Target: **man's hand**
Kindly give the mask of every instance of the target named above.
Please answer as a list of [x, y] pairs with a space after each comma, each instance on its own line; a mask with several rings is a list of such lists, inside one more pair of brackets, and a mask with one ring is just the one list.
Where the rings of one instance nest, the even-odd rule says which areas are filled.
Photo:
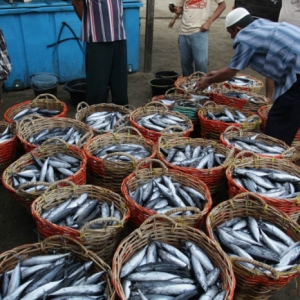
[[211, 23], [207, 21], [208, 22], [206, 22], [201, 26], [200, 31], [200, 32], [204, 32], [209, 31], [211, 24]]
[[197, 83], [195, 87], [195, 90], [198, 91], [196, 92], [201, 91], [205, 89], [209, 86], [208, 79], [206, 76], [204, 76], [200, 78]]

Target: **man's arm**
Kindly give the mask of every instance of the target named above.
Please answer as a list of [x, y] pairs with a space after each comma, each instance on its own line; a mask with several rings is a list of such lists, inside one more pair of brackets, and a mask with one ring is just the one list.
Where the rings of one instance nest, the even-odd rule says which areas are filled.
[[209, 30], [211, 25], [222, 13], [226, 8], [226, 4], [224, 0], [223, 2], [219, 3], [217, 8], [216, 9], [210, 17], [202, 26], [200, 31], [207, 31]]
[[228, 66], [217, 71], [213, 71], [202, 77], [198, 82], [196, 86], [196, 90], [199, 91], [201, 91], [205, 89], [212, 84], [222, 82], [228, 80], [236, 75], [236, 73], [241, 70], [230, 69]]
[[72, 0], [72, 4], [77, 15], [80, 20], [82, 20], [83, 9], [84, 7], [84, 2], [81, 0]]
[[274, 85], [274, 81], [270, 78], [266, 78], [265, 84], [266, 90], [266, 98], [268, 98], [272, 103], [273, 97]]

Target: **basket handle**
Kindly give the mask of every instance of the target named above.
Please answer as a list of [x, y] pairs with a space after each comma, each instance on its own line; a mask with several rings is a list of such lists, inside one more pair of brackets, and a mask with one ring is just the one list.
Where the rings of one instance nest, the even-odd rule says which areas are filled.
[[[109, 169], [107, 165], [108, 163], [108, 158], [115, 156], [125, 156], [129, 158], [130, 158], [132, 166], [135, 167], [137, 161], [135, 157], [125, 152], [113, 152], [115, 153], [110, 153], [105, 156], [102, 161], [103, 163], [104, 168]], [[118, 168], [117, 165], [116, 168]]]
[[[100, 222], [100, 221], [106, 223], [106, 226], [103, 228], [106, 228], [108, 226], [117, 226], [118, 223], [118, 226], [123, 226], [124, 224], [123, 220], [120, 220], [114, 217], [110, 217], [108, 218], [101, 218], [95, 219], [91, 221], [86, 223], [79, 231], [80, 233], [80, 237], [82, 238], [84, 237], [86, 232], [89, 230], [88, 227], [92, 224], [94, 224]], [[117, 223], [117, 224], [112, 225], [108, 225], [109, 221], [110, 222], [113, 221]], [[98, 229], [89, 229], [91, 230], [96, 230]]]
[[232, 160], [233, 162], [235, 158], [234, 157], [234, 148], [227, 148], [230, 149], [229, 153], [227, 157], [222, 165], [225, 169], [231, 162], [232, 164]]
[[56, 188], [58, 188], [61, 183], [71, 186], [75, 191], [75, 189], [77, 186], [74, 182], [67, 180], [60, 180], [55, 182], [49, 186], [48, 191], [50, 191]]
[[296, 151], [295, 147], [290, 147], [282, 153], [282, 157], [286, 159], [290, 159], [295, 153]]
[[21, 127], [22, 129], [23, 123], [28, 122], [33, 126], [34, 124], [34, 120], [41, 120], [45, 119], [46, 121], [46, 118], [35, 114], [32, 114], [28, 115], [19, 121], [15, 121], [18, 125], [17, 124], [18, 131]]
[[202, 212], [199, 208], [192, 206], [187, 206], [185, 207], [178, 207], [170, 210], [164, 213], [164, 215], [168, 216], [172, 215], [172, 214], [180, 211], [184, 212], [187, 211], [191, 211], [197, 214], [202, 214]]
[[260, 205], [264, 208], [263, 210], [267, 209], [268, 207], [268, 206], [264, 200], [258, 195], [254, 193], [250, 192], [243, 192], [239, 194], [238, 194], [228, 201], [232, 201], [232, 205], [231, 207], [233, 210], [234, 204], [234, 200], [236, 200], [242, 198], [247, 198], [249, 200], [259, 202]]
[[245, 154], [249, 154], [249, 156], [247, 158], [253, 157], [253, 159], [259, 159], [259, 156], [256, 154], [250, 151], [242, 150], [244, 151], [240, 151], [235, 157], [235, 160], [240, 160], [244, 158]]
[[83, 109], [85, 108], [89, 108], [89, 107], [88, 103], [87, 103], [83, 101], [78, 104], [76, 109], [77, 113]]
[[241, 257], [232, 257], [230, 258], [231, 260], [233, 265], [238, 263], [241, 262], [249, 263], [255, 266], [255, 267], [259, 267], [267, 270], [271, 272], [271, 276], [270, 274], [266, 274], [266, 275], [271, 277], [274, 279], [278, 280], [279, 278], [280, 273], [277, 270], [270, 266], [266, 264], [259, 262], [258, 261], [245, 258]]
[[71, 147], [68, 143], [61, 139], [56, 137], [54, 137], [49, 139], [48, 139], [43, 142], [41, 146], [42, 147], [44, 147], [49, 144], [54, 143], [52, 142], [58, 141], [62, 144], [66, 146], [66, 148]]
[[[138, 229], [138, 230], [142, 231], [144, 227], [147, 227], [147, 225], [152, 223], [157, 220], [164, 219], [164, 222], [168, 222], [175, 226], [175, 227], [180, 226], [179, 223], [176, 222], [175, 219], [172, 218], [164, 214], [155, 214], [149, 217], [142, 223]], [[159, 222], [160, 224], [160, 221]]]
[[255, 114], [256, 115], [251, 115], [245, 119], [245, 121], [241, 123], [248, 123], [248, 120], [253, 118], [254, 122], [261, 122], [261, 120], [259, 116]]
[[24, 189], [28, 188], [42, 185], [50, 187], [50, 183], [46, 182], [38, 181], [35, 182], [28, 182], [20, 185], [16, 191], [17, 195], [21, 196], [21, 195], [26, 193], [28, 194], [32, 194], [30, 193], [25, 191]]
[[144, 159], [138, 162], [134, 171], [135, 174], [143, 165], [150, 164], [150, 169], [151, 171], [154, 163], [158, 163], [162, 168], [164, 173], [168, 171], [168, 169], [166, 165], [161, 161], [157, 159], [147, 158], [145, 159]]
[[193, 73], [189, 76], [187, 77], [190, 79], [197, 77], [196, 78], [202, 77], [208, 75], [206, 73], [199, 71], [197, 71]]
[[160, 102], [150, 102], [146, 104], [143, 108], [144, 111], [147, 112], [151, 110], [151, 107], [159, 107], [163, 108], [163, 113], [167, 112], [169, 110], [167, 106], [164, 104]]
[[75, 145], [79, 148], [83, 148], [83, 147], [89, 139], [93, 137], [94, 135], [94, 133], [90, 132], [86, 132], [79, 140], [77, 144]]
[[[165, 97], [169, 99], [169, 93], [172, 93], [170, 92], [175, 91], [176, 94], [182, 94], [184, 98], [185, 95], [187, 95], [187, 93], [184, 89], [177, 87], [173, 87], [169, 89], [165, 92]], [[176, 92], [179, 91], [179, 93]]]
[[224, 130], [223, 134], [224, 133], [225, 134], [230, 132], [237, 131], [238, 131], [240, 137], [241, 137], [243, 133], [242, 129], [238, 126], [232, 126], [232, 125], [228, 127]]
[[132, 126], [125, 126], [121, 127], [114, 132], [115, 135], [119, 134], [123, 132], [126, 132], [127, 130], [128, 134], [130, 134], [130, 130], [136, 132], [138, 136], [139, 135], [141, 137], [143, 137], [139, 130], [136, 128]]
[[61, 102], [56, 98], [58, 97], [56, 97], [52, 94], [44, 93], [46, 94], [41, 94], [36, 97], [36, 98], [32, 100], [32, 105], [36, 105], [35, 104], [36, 101], [41, 99], [42, 98], [47, 98], [44, 100], [48, 101], [52, 101]]
[[217, 103], [216, 103], [213, 101], [208, 101], [204, 103], [203, 106], [205, 108], [209, 108], [210, 107], [214, 108], [217, 107]]
[[181, 131], [179, 132], [175, 132], [171, 133], [172, 135], [182, 137], [180, 136], [184, 136], [186, 132], [183, 127], [182, 127], [178, 125], [172, 125], [170, 126], [169, 126], [165, 128], [161, 131], [161, 135], [164, 136], [170, 135], [170, 133], [166, 132], [171, 129], [178, 129]]
[[135, 107], [133, 105], [127, 104], [123, 106], [131, 111], [135, 110]]

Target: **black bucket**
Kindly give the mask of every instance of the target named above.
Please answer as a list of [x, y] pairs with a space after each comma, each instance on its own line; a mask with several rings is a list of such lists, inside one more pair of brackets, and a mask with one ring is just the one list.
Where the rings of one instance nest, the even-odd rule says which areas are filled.
[[172, 79], [176, 81], [177, 79], [180, 75], [180, 74], [176, 72], [171, 70], [172, 71], [159, 71], [155, 73], [155, 77], [158, 78], [163, 78]]
[[70, 95], [72, 103], [75, 107], [81, 102], [86, 102], [86, 78], [80, 78], [78, 79], [72, 80], [65, 83], [64, 89], [68, 91]]
[[153, 79], [148, 82], [151, 87], [152, 92], [152, 96], [164, 95], [166, 91], [173, 87], [175, 82], [173, 79], [161, 78], [157, 78]]
[[43, 89], [39, 88], [35, 88], [33, 85], [32, 88], [34, 91], [34, 93], [36, 97], [41, 94], [51, 94], [55, 96], [57, 96], [57, 85], [47, 88]]

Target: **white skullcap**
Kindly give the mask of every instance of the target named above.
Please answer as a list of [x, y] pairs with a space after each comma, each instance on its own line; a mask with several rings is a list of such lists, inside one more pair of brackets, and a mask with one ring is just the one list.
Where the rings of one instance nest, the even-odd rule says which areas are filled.
[[240, 7], [231, 11], [226, 17], [225, 23], [226, 27], [229, 27], [233, 25], [239, 21], [244, 17], [247, 15], [250, 15], [249, 11], [248, 11], [244, 8]]

